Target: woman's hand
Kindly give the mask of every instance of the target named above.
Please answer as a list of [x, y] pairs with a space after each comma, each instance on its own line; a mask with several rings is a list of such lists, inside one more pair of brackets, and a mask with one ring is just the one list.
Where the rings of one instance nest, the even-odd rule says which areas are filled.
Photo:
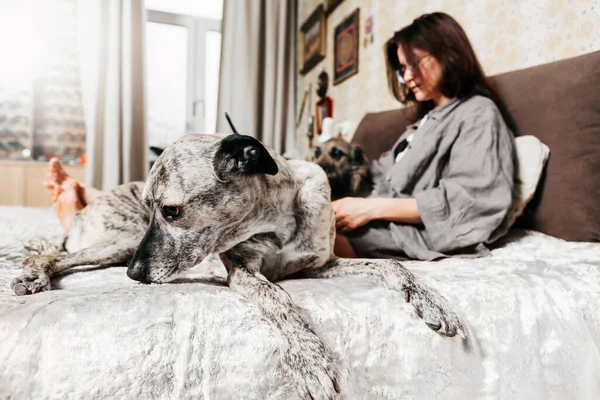
[[374, 219], [373, 214], [373, 204], [372, 199], [348, 197], [332, 202], [332, 204], [336, 219], [336, 228], [342, 232], [345, 232], [353, 230], [369, 222]]
[[332, 202], [333, 209], [336, 217], [336, 228], [342, 232], [347, 232], [355, 229], [373, 220], [384, 220], [403, 223], [414, 224], [422, 224], [417, 202], [415, 198], [359, 198], [348, 197]]

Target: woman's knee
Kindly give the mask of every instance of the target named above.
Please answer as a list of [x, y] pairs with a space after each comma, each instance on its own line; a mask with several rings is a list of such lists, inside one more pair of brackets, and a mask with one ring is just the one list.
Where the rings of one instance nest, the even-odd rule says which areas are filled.
[[358, 256], [355, 250], [346, 236], [341, 234], [336, 234], [334, 246], [334, 254], [339, 257], [344, 258], [357, 258]]

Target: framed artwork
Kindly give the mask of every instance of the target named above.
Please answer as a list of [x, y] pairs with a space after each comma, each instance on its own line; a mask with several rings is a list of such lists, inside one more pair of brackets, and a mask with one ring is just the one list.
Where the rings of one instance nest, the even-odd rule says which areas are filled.
[[342, 0], [324, 0], [324, 6], [326, 15], [328, 16], [344, 1]]
[[302, 25], [301, 28], [302, 66], [300, 73], [303, 75], [309, 71], [325, 57], [326, 41], [326, 21], [323, 4], [320, 4], [307, 19]]
[[359, 27], [360, 9], [358, 8], [337, 26], [334, 31], [334, 85], [338, 84], [350, 77], [358, 73], [359, 63]]

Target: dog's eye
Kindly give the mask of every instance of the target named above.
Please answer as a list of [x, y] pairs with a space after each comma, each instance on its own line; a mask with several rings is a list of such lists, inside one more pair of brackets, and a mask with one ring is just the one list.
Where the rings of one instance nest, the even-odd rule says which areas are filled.
[[171, 220], [173, 220], [179, 217], [181, 213], [181, 208], [177, 206], [164, 206], [162, 209], [163, 215], [166, 219]]
[[317, 158], [321, 156], [321, 151], [320, 147], [316, 147], [314, 153], [315, 158]]
[[338, 159], [342, 156], [342, 152], [338, 149], [335, 147], [333, 147], [330, 152], [331, 157], [337, 160]]

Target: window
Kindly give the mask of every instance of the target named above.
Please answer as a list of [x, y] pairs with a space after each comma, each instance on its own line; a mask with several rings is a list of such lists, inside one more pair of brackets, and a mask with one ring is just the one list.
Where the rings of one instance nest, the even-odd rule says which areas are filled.
[[179, 135], [187, 131], [186, 121], [187, 117], [186, 104], [188, 82], [187, 77], [187, 42], [188, 36], [186, 28], [181, 26], [154, 22], [148, 22], [146, 31], [147, 51], [147, 56], [148, 123], [148, 130], [151, 145], [164, 148]]
[[[77, 26], [77, 0], [21, 0], [3, 2], [0, 17], [0, 47], [6, 56], [0, 64], [0, 158], [46, 160], [57, 155], [64, 162], [76, 162], [80, 156], [85, 154], [86, 134], [82, 107]], [[215, 133], [221, 34], [222, 0], [146, 0], [148, 11], [146, 39], [148, 106], [147, 110], [149, 142], [151, 146], [164, 147], [187, 132]]]
[[216, 128], [216, 116], [220, 54], [222, 1], [164, 0], [147, 0], [148, 16], [146, 35], [147, 57], [148, 141], [150, 146], [163, 148], [188, 132], [214, 133]]
[[0, 158], [45, 160], [58, 155], [64, 162], [73, 161], [85, 153], [85, 130], [81, 100], [80, 87], [76, 0], [23, 0], [3, 3], [0, 18], [0, 45], [6, 57], [0, 65]]

